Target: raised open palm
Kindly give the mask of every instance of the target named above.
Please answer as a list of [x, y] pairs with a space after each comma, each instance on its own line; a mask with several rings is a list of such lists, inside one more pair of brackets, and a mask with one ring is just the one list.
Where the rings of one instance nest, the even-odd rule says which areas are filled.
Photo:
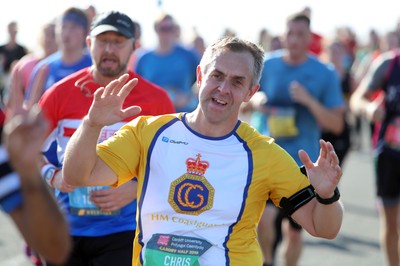
[[320, 154], [316, 162], [314, 163], [311, 161], [307, 153], [303, 150], [299, 150], [299, 156], [305, 167], [310, 181], [318, 195], [324, 198], [330, 198], [332, 195], [334, 190], [338, 184], [342, 175], [342, 171], [339, 165], [339, 161], [337, 156], [331, 143], [320, 140]]
[[141, 108], [138, 106], [131, 106], [127, 108], [122, 109], [124, 101], [129, 94], [136, 85], [138, 81], [137, 79], [133, 79], [127, 82], [129, 75], [124, 73], [120, 78], [113, 81], [109, 83], [106, 87], [102, 87], [97, 90], [94, 94], [94, 99], [92, 104], [89, 110], [88, 116], [89, 122], [92, 126], [101, 126], [99, 127], [110, 125], [120, 121], [124, 119], [138, 114], [141, 112]]

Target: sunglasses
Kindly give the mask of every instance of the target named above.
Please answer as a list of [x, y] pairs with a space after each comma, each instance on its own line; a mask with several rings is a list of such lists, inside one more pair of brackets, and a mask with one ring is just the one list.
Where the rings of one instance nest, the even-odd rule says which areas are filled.
[[172, 25], [167, 25], [163, 26], [160, 26], [157, 28], [159, 32], [169, 32], [173, 31], [175, 27]]

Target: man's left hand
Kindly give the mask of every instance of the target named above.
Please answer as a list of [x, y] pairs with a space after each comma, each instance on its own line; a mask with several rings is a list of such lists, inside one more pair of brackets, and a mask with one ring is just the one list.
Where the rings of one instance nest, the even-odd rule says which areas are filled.
[[331, 143], [320, 139], [320, 154], [316, 162], [314, 163], [311, 161], [307, 153], [303, 150], [299, 150], [299, 156], [305, 167], [310, 181], [316, 192], [321, 198], [330, 198], [334, 195], [334, 191], [338, 184], [342, 175], [342, 170], [339, 164], [339, 160], [337, 156]]

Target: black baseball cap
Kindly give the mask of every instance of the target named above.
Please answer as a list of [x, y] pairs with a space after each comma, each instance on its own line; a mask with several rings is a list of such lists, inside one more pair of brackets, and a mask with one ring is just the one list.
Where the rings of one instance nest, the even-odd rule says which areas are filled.
[[102, 33], [109, 31], [113, 31], [119, 33], [129, 39], [135, 37], [135, 26], [133, 22], [127, 15], [117, 11], [111, 11], [102, 13], [95, 17], [91, 25], [90, 36], [96, 36]]

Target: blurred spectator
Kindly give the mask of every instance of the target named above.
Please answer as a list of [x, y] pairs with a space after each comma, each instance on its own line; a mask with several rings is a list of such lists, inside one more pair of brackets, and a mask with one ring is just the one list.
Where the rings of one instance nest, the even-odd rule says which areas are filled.
[[[286, 25], [285, 42], [284, 49], [267, 54], [260, 82], [260, 89], [266, 94], [267, 98], [265, 109], [264, 126], [262, 133], [271, 137], [296, 160], [299, 166], [302, 164], [298, 156], [298, 149], [304, 149], [309, 153], [311, 158], [317, 159], [319, 148], [319, 142], [321, 135], [321, 128], [339, 134], [343, 128], [343, 116], [345, 108], [338, 78], [332, 66], [322, 63], [316, 56], [309, 53], [309, 44], [311, 40], [310, 18], [306, 15], [300, 13], [289, 17]], [[282, 213], [279, 208], [278, 225], [282, 222], [282, 230], [284, 265], [297, 265], [302, 251], [302, 227]], [[269, 238], [261, 246], [266, 264], [271, 264], [271, 253], [273, 258], [276, 245], [280, 238], [281, 230], [276, 228], [277, 240]], [[267, 218], [271, 215], [263, 215], [259, 224], [265, 225], [259, 229], [259, 237], [266, 234], [264, 230], [272, 231], [274, 220]], [[264, 214], [270, 210], [268, 202]]]
[[229, 28], [225, 28], [222, 34], [222, 37], [235, 37], [237, 35], [235, 31], [233, 29]]
[[359, 83], [366, 73], [370, 64], [371, 64], [372, 60], [376, 58], [381, 52], [381, 39], [375, 29], [370, 29], [368, 41], [366, 46], [357, 50], [355, 59], [352, 65], [351, 70], [354, 76], [357, 85]]
[[284, 48], [283, 45], [283, 43], [280, 36], [273, 36], [270, 40], [269, 50], [270, 52], [282, 49]]
[[[323, 36], [313, 31], [311, 31], [311, 40], [309, 44], [309, 51], [316, 55], [316, 56], [320, 56], [323, 51]], [[307, 6], [300, 12], [309, 18], [311, 22], [311, 17], [312, 13], [311, 8], [308, 6]]]
[[175, 107], [178, 112], [185, 111], [192, 111], [197, 104], [197, 99], [191, 88], [196, 78], [196, 69], [200, 59], [198, 55], [192, 51], [185, 48], [178, 42], [178, 36], [177, 32], [178, 26], [174, 18], [168, 14], [163, 13], [155, 20], [154, 29], [158, 38], [158, 42], [157, 47], [146, 52], [139, 58], [135, 69], [136, 73], [148, 80], [160, 86], [166, 90], [173, 102]]
[[330, 63], [334, 66], [340, 81], [343, 94], [346, 105], [346, 111], [344, 115], [344, 129], [338, 134], [336, 134], [323, 129], [321, 138], [332, 143], [339, 159], [339, 164], [342, 166], [345, 159], [350, 149], [351, 145], [350, 123], [351, 115], [349, 108], [349, 100], [351, 95], [355, 89], [355, 83], [350, 70], [345, 68], [343, 64], [343, 58], [345, 55], [345, 51], [342, 43], [338, 41], [333, 41], [327, 48], [328, 59], [328, 63]]
[[193, 35], [192, 40], [190, 44], [191, 48], [192, 49], [198, 54], [199, 58], [201, 58], [204, 52], [206, 47], [204, 38], [202, 37], [196, 28], [193, 28]]
[[89, 5], [85, 10], [87, 17], [88, 21], [88, 25], [90, 26], [93, 20], [97, 13], [97, 11], [95, 7], [93, 5]]
[[[356, 57], [352, 65], [351, 70], [355, 83], [355, 87], [358, 87], [361, 81], [367, 73], [372, 62], [374, 60], [382, 53], [383, 49], [382, 45], [384, 42], [380, 35], [372, 28], [369, 33], [369, 37], [366, 47], [357, 49]], [[363, 117], [360, 116], [352, 112], [355, 120], [353, 130], [353, 147], [357, 149], [361, 149], [361, 138], [360, 138], [362, 122]], [[370, 135], [373, 136], [374, 129], [375, 127], [374, 123], [370, 121], [369, 123]], [[375, 98], [381, 94], [381, 90], [376, 90], [370, 97]]]
[[65, 77], [83, 68], [91, 65], [92, 61], [86, 47], [85, 42], [89, 27], [86, 13], [81, 9], [72, 7], [67, 9], [66, 9], [60, 17], [56, 27], [56, 35], [59, 42], [59, 51], [39, 62], [35, 67], [30, 78], [26, 96], [26, 103], [28, 108], [38, 101], [41, 96], [51, 85]]
[[28, 53], [28, 50], [22, 45], [18, 43], [17, 39], [18, 29], [18, 25], [16, 21], [13, 21], [8, 24], [7, 28], [8, 32], [8, 36], [9, 38], [7, 43], [0, 46], [0, 69], [1, 69], [0, 73], [1, 77], [0, 92], [0, 98], [3, 103], [7, 93], [7, 89], [9, 84], [9, 75], [13, 65], [18, 60]]
[[[352, 68], [352, 71], [354, 74], [356, 86], [357, 88], [359, 86], [362, 80], [367, 74], [373, 61], [377, 59], [381, 54], [386, 52], [395, 50], [400, 47], [400, 39], [394, 30], [386, 33], [384, 38], [378, 39], [379, 43], [375, 46], [372, 46], [377, 48], [371, 51], [365, 55], [361, 62], [358, 64], [355, 63]], [[376, 145], [377, 140], [380, 129], [380, 123], [375, 121], [369, 121], [369, 125], [370, 131], [371, 136], [372, 146]], [[383, 92], [381, 89], [377, 89], [372, 92], [368, 94], [371, 100], [381, 99], [383, 96]], [[359, 127], [361, 126], [360, 123], [361, 123], [360, 118], [356, 117], [358, 118], [357, 122]]]
[[400, 47], [400, 36], [394, 31], [390, 31], [386, 33], [385, 37], [382, 41], [382, 45], [381, 43], [382, 49], [384, 51], [388, 51], [396, 49]]
[[[258, 91], [251, 99], [249, 102], [242, 103], [240, 110], [239, 116], [240, 120], [247, 122], [257, 129], [258, 131], [263, 132], [264, 128], [265, 120], [264, 112], [265, 112], [264, 107], [267, 101], [267, 97], [263, 91]], [[280, 36], [270, 36], [269, 42], [264, 45], [270, 50], [265, 50], [266, 54], [267, 53], [283, 49], [283, 43]], [[269, 238], [274, 239], [274, 235], [270, 235], [275, 232], [268, 230], [266, 231], [259, 232], [259, 234], [266, 234], [262, 238], [268, 237]], [[272, 213], [269, 213], [269, 219], [274, 219]], [[273, 207], [273, 212], [277, 209], [272, 205], [270, 206]], [[261, 222], [261, 227], [263, 226], [263, 222]], [[267, 209], [269, 206], [267, 204]]]
[[38, 62], [43, 59], [56, 52], [58, 48], [56, 37], [55, 29], [56, 25], [52, 22], [45, 24], [42, 28], [39, 38], [39, 42], [41, 50], [40, 53], [29, 53], [20, 59], [15, 65], [12, 71], [11, 79], [16, 82], [11, 82], [9, 93], [9, 99], [6, 101], [12, 101], [20, 106], [22, 106], [31, 73]]
[[142, 45], [141, 41], [142, 33], [142, 28], [139, 22], [135, 21], [133, 21], [135, 28], [135, 32], [134, 43], [135, 49], [131, 55], [130, 59], [128, 63], [128, 69], [132, 71], [136, 68], [136, 66], [138, 58], [142, 56], [145, 52], [146, 51]]
[[343, 62], [344, 66], [346, 69], [350, 69], [356, 57], [356, 53], [358, 46], [358, 44], [355, 32], [349, 27], [339, 27], [336, 32], [336, 34], [335, 39], [339, 40], [344, 46], [345, 50], [345, 56]]
[[271, 37], [267, 29], [264, 28], [260, 30], [258, 37], [258, 44], [266, 51], [270, 50]]

